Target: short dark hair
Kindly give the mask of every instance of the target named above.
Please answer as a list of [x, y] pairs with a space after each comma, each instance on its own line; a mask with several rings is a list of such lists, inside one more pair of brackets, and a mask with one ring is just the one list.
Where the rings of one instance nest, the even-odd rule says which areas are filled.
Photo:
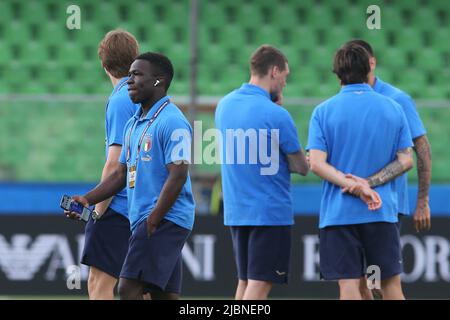
[[285, 55], [278, 49], [272, 46], [266, 44], [259, 47], [252, 55], [250, 61], [250, 72], [260, 77], [267, 75], [271, 67], [276, 66], [281, 70], [279, 71], [284, 71], [286, 67], [286, 64], [288, 61]]
[[169, 88], [174, 75], [174, 69], [172, 63], [168, 57], [162, 54], [153, 52], [146, 52], [136, 57], [136, 60], [145, 60], [149, 62], [155, 69], [157, 74], [153, 76], [161, 76], [166, 80], [164, 81], [166, 91]]
[[344, 85], [350, 84], [361, 83], [366, 83], [368, 80], [368, 74], [370, 71], [369, 54], [365, 48], [359, 45], [355, 44], [344, 44], [336, 53], [334, 58], [333, 71], [339, 78]]
[[124, 77], [128, 75], [129, 69], [135, 58], [139, 53], [139, 45], [135, 37], [130, 33], [121, 29], [117, 29], [111, 31], [106, 34], [99, 44], [98, 49], [98, 55], [103, 65], [112, 76], [116, 78]]
[[375, 57], [373, 49], [369, 43], [361, 39], [355, 39], [347, 42], [346, 44], [354, 44], [362, 46], [368, 53], [369, 55], [369, 57]]

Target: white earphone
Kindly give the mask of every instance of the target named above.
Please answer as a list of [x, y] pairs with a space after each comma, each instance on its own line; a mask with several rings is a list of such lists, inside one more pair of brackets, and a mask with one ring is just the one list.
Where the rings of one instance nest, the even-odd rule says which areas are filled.
[[155, 88], [160, 82], [160, 80], [157, 79], [154, 84]]

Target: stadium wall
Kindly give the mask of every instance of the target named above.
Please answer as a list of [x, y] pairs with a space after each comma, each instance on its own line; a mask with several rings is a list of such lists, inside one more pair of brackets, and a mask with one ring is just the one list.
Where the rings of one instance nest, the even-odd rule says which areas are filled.
[[[58, 207], [60, 196], [64, 193], [73, 194], [86, 192], [93, 185], [87, 184], [0, 184], [0, 295], [86, 295], [87, 268], [78, 264], [84, 241], [84, 224], [65, 219]], [[404, 218], [402, 224], [402, 236], [405, 273], [403, 275], [404, 290], [407, 298], [427, 298], [450, 299], [450, 210], [444, 200], [449, 193], [450, 186], [433, 186], [431, 190], [432, 230], [421, 234], [415, 232], [410, 218]], [[219, 297], [232, 298], [237, 280], [229, 231], [224, 227], [222, 216], [197, 215], [194, 229], [183, 251], [184, 270], [183, 297]], [[318, 208], [320, 201], [320, 185], [294, 186], [293, 191], [294, 204], [297, 214], [294, 228], [290, 280], [290, 284], [286, 286], [276, 286], [271, 294], [272, 298], [308, 298], [333, 299], [338, 297], [337, 283], [321, 281], [318, 270]], [[415, 190], [410, 190], [413, 199]], [[75, 283], [79, 280], [79, 290]]]
[[[87, 268], [78, 264], [84, 240], [83, 224], [68, 220], [61, 215], [24, 215], [19, 218], [13, 214], [0, 215], [0, 295], [52, 295], [87, 296]], [[184, 272], [183, 297], [223, 298], [232, 299], [237, 279], [229, 231], [223, 225], [221, 217], [215, 216], [198, 216], [194, 229], [183, 251]], [[410, 219], [405, 219], [402, 228], [402, 236], [405, 272], [403, 276], [404, 291], [407, 298], [419, 298], [450, 299], [450, 219], [436, 216], [433, 220], [432, 231], [418, 235], [414, 230]], [[275, 286], [270, 298], [305, 298], [336, 299], [338, 295], [337, 283], [320, 281], [318, 266], [317, 217], [311, 216], [297, 216], [293, 234], [292, 256], [289, 286]]]
[[[84, 194], [95, 186], [95, 184], [81, 183], [6, 183], [0, 183], [0, 215], [5, 214], [62, 214], [59, 206], [59, 202], [63, 194], [73, 195], [76, 194]], [[317, 184], [292, 185], [292, 193], [294, 212], [298, 215], [309, 215], [319, 212], [321, 195], [321, 185]], [[450, 216], [450, 202], [447, 201], [450, 194], [450, 184], [433, 184], [430, 189], [430, 206], [433, 217], [438, 216]], [[415, 201], [417, 197], [417, 187], [409, 187], [409, 195], [410, 207], [415, 209]]]

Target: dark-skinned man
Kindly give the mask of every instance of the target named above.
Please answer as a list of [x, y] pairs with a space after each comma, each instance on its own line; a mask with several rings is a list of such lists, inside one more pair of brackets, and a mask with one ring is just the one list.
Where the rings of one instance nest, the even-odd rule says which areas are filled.
[[120, 275], [119, 286], [120, 299], [142, 299], [143, 293], [150, 289], [152, 299], [178, 299], [181, 289], [182, 268], [181, 251], [193, 225], [195, 207], [188, 170], [190, 159], [192, 129], [179, 108], [171, 102], [167, 94], [174, 73], [172, 64], [166, 56], [156, 53], [148, 52], [138, 56], [131, 66], [127, 83], [130, 97], [134, 103], [138, 103], [142, 106], [124, 127], [124, 144], [119, 160], [121, 166], [95, 188], [83, 196], [73, 196], [74, 199], [85, 206], [93, 205], [109, 197], [126, 186], [127, 190], [129, 216], [132, 233], [126, 258]]

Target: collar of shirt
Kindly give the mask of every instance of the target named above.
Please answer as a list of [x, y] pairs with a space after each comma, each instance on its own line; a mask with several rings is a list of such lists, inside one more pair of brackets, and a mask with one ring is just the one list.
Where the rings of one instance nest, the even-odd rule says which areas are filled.
[[360, 83], [358, 84], [349, 84], [342, 87], [340, 91], [341, 93], [344, 92], [364, 91], [372, 91], [373, 89], [368, 84], [364, 83]]
[[121, 78], [114, 88], [111, 94], [111, 96], [115, 94], [120, 89], [124, 82], [126, 82], [128, 80], [128, 76]]
[[240, 91], [246, 93], [259, 94], [266, 97], [270, 99], [270, 95], [269, 92], [262, 88], [258, 86], [249, 83], [245, 83], [240, 87]]
[[373, 89], [377, 92], [379, 92], [384, 84], [384, 82], [380, 79], [377, 77], [375, 77], [375, 82], [373, 86]]
[[[168, 100], [171, 98], [168, 96], [164, 96], [159, 100], [152, 106], [143, 120], [150, 120], [156, 112], [160, 106]], [[140, 119], [142, 112], [142, 106], [141, 108], [140, 106], [134, 115], [135, 120], [136, 119]]]

